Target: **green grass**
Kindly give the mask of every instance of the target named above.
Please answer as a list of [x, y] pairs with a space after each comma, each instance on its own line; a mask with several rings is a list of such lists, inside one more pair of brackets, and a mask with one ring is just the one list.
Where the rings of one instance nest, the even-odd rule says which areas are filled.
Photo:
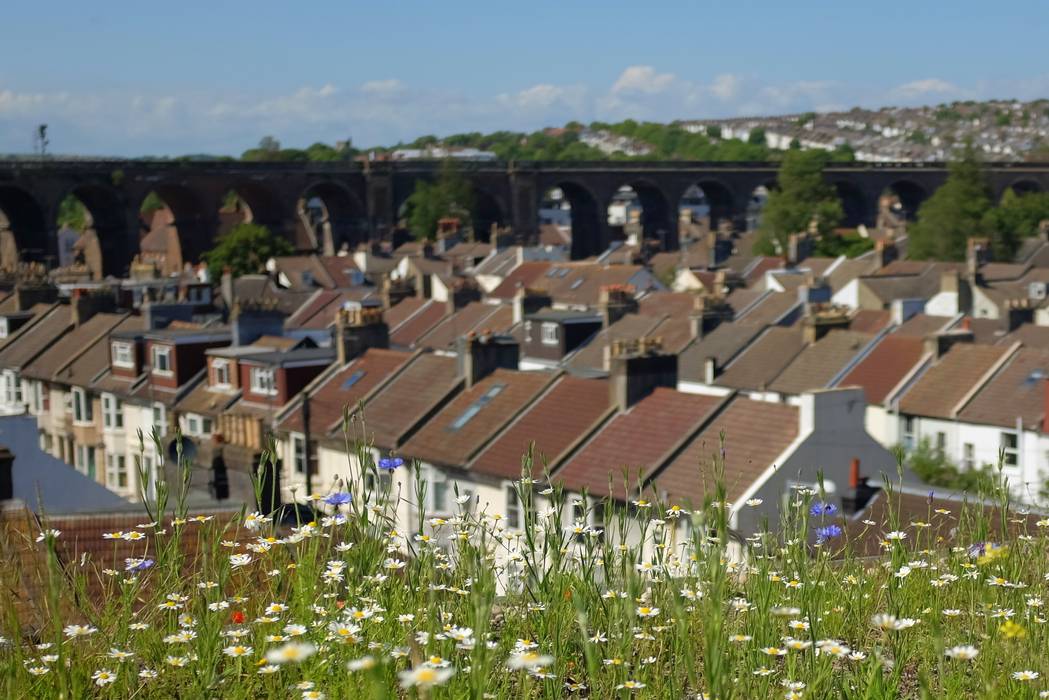
[[[812, 529], [842, 522], [839, 514], [811, 515], [820, 493], [797, 493], [780, 522], [748, 540], [744, 559], [733, 556], [722, 487], [692, 513], [641, 501], [631, 509], [606, 507], [604, 527], [577, 532], [564, 515], [570, 497], [531, 473], [528, 456], [519, 482], [524, 528], [511, 532], [500, 515], [460, 504], [458, 515], [443, 522], [420, 516], [409, 532], [395, 532], [391, 517], [398, 494], [368, 493], [360, 474], [347, 473], [345, 488], [355, 497], [334, 516], [284, 532], [246, 512], [232, 521], [196, 519], [185, 510], [185, 483], [162, 487], [146, 504], [141, 553], [156, 563], [142, 572], [125, 572], [125, 561], [59, 562], [53, 536], [38, 543], [47, 558], [46, 626], [38, 630], [20, 629], [9, 595], [0, 657], [3, 696], [14, 698], [326, 698], [389, 697], [472, 698], [585, 697], [1032, 698], [1048, 687], [1044, 615], [1049, 521], [1018, 517], [1009, 508], [1006, 485], [996, 484], [994, 510], [968, 505], [902, 523], [890, 507], [885, 522], [860, 523], [815, 546]], [[858, 557], [850, 537], [905, 532], [903, 539], [885, 538], [881, 556]], [[200, 543], [194, 558], [185, 561], [177, 542], [188, 533]], [[947, 651], [967, 644], [978, 650], [971, 660], [949, 657]], [[697, 468], [723, 483], [720, 464], [714, 460]], [[72, 624], [88, 625], [90, 634], [70, 637]], [[377, 470], [363, 447], [357, 452], [368, 470]], [[985, 545], [993, 532], [1011, 532], [1005, 540]], [[283, 653], [296, 659], [269, 663], [266, 655]], [[1034, 680], [1017, 680], [1013, 673], [1041, 673]]]

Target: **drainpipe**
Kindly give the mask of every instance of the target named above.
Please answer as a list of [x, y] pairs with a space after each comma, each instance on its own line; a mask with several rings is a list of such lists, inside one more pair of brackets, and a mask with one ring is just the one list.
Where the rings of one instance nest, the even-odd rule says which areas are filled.
[[302, 402], [303, 426], [303, 446], [305, 465], [305, 483], [307, 495], [313, 494], [312, 485], [312, 463], [310, 451], [310, 399], [309, 392], [304, 390]]

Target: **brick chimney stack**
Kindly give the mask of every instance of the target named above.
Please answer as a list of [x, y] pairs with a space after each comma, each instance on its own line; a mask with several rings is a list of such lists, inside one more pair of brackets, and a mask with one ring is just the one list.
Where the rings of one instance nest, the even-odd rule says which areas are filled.
[[676, 355], [662, 353], [662, 338], [655, 337], [629, 341], [618, 340], [612, 342], [609, 348], [609, 379], [610, 403], [623, 412], [652, 392], [657, 387], [676, 387], [678, 372], [678, 359]]
[[385, 349], [389, 347], [389, 329], [383, 317], [383, 310], [380, 305], [355, 302], [349, 302], [336, 312], [335, 335], [334, 342], [336, 350], [338, 366], [343, 366], [371, 347]]

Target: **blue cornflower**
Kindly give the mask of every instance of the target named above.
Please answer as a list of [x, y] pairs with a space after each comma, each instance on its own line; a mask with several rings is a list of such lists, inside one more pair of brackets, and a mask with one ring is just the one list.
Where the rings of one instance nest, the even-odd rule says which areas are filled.
[[822, 543], [828, 540], [841, 536], [842, 532], [842, 528], [835, 524], [830, 524], [816, 529], [817, 543]]
[[147, 570], [155, 564], [154, 560], [146, 558], [141, 559], [131, 558], [127, 558], [125, 570], [139, 572]]
[[404, 464], [404, 460], [399, 457], [387, 457], [379, 459], [378, 465], [380, 469], [392, 472]]
[[329, 505], [337, 507], [351, 502], [352, 498], [351, 494], [347, 492], [334, 492], [326, 497], [323, 501]]
[[832, 503], [816, 501], [810, 506], [810, 514], [817, 517], [826, 516], [832, 516], [836, 514], [838, 510], [837, 506]]

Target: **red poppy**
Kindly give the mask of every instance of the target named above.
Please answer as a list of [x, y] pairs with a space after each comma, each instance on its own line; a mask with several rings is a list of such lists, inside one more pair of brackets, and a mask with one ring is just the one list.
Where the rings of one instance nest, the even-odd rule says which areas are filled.
[[245, 614], [241, 611], [234, 611], [231, 615], [231, 619], [234, 624], [242, 624], [245, 620]]

